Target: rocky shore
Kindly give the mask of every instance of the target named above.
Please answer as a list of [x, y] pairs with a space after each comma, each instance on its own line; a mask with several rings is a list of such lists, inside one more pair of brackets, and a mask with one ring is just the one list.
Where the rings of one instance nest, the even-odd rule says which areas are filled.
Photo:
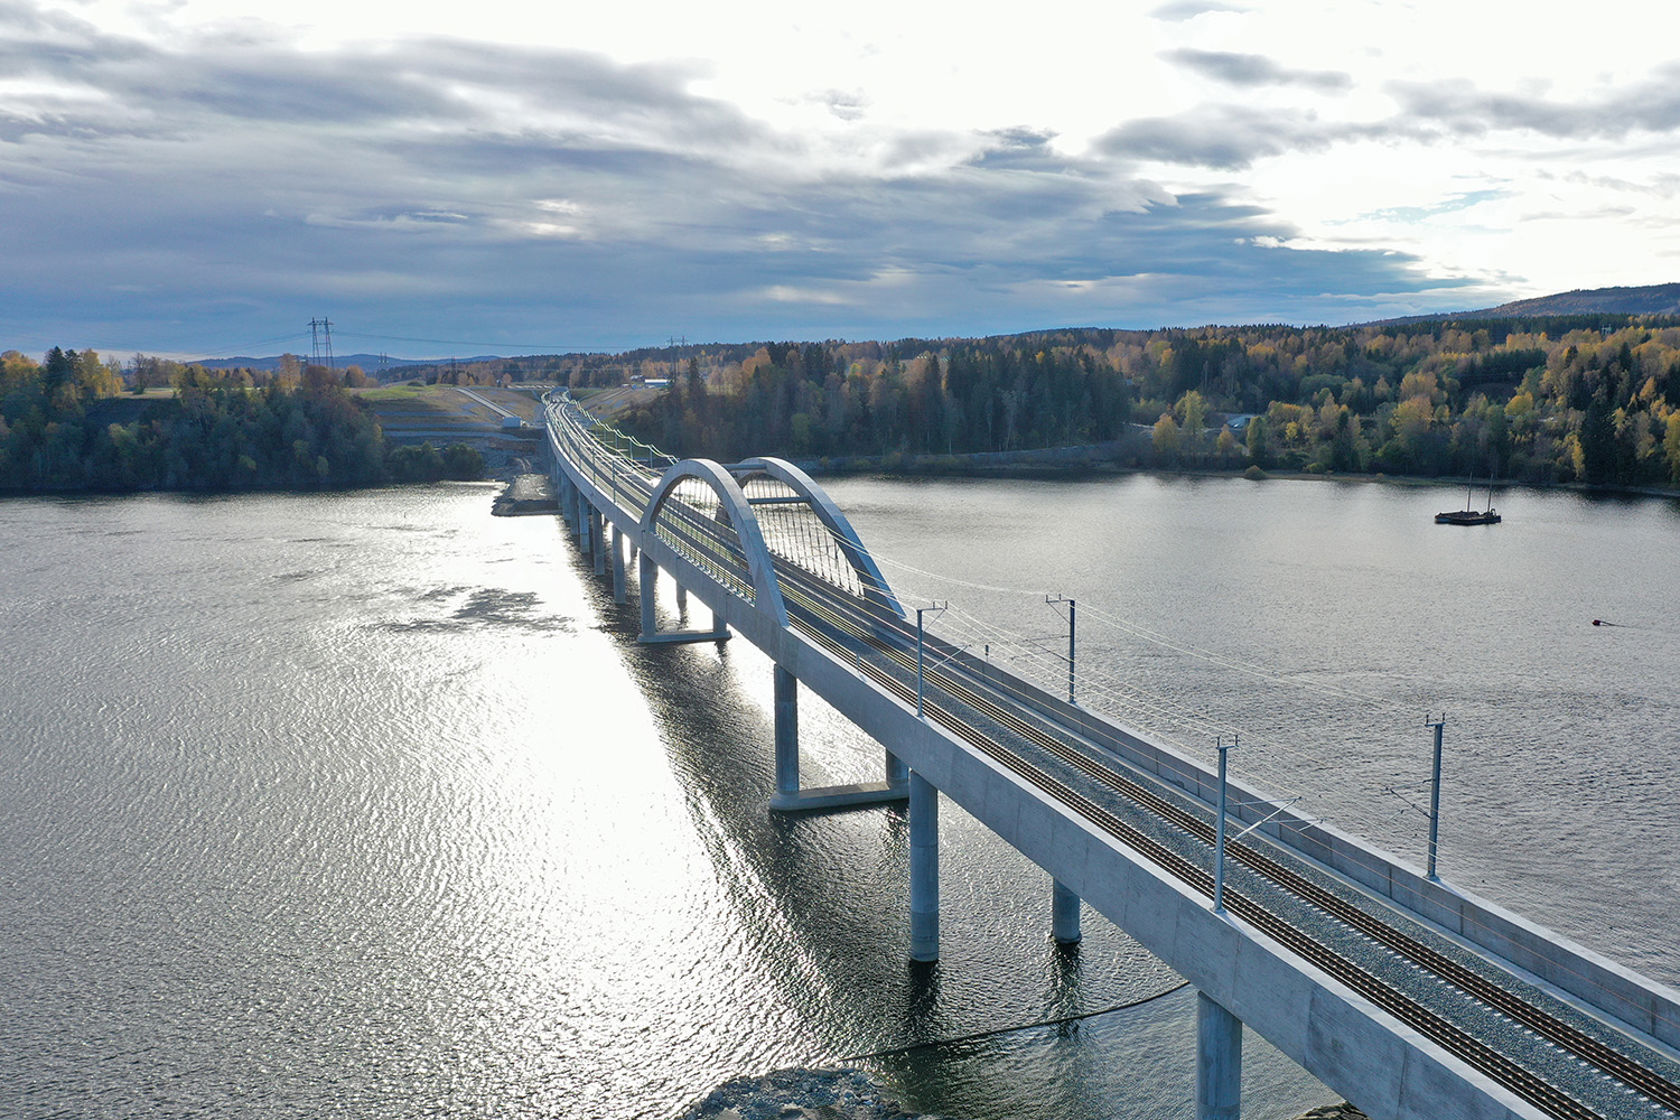
[[[883, 1086], [862, 1071], [845, 1069], [785, 1069], [758, 1076], [740, 1077], [725, 1083], [680, 1114], [678, 1120], [936, 1120], [940, 1118], [905, 1111]], [[1295, 1120], [1368, 1120], [1364, 1113], [1347, 1102], [1312, 1109]]]
[[1338, 1104], [1316, 1108], [1295, 1119], [1297, 1120], [1370, 1120], [1363, 1112], [1348, 1102], [1342, 1102]]
[[546, 475], [534, 473], [519, 473], [514, 475], [502, 493], [495, 499], [492, 512], [494, 516], [519, 516], [541, 514], [553, 514], [558, 512], [558, 503], [552, 482]]
[[756, 1077], [736, 1078], [720, 1086], [680, 1115], [680, 1120], [936, 1120], [903, 1110], [881, 1085], [861, 1071], [836, 1069], [784, 1069]]

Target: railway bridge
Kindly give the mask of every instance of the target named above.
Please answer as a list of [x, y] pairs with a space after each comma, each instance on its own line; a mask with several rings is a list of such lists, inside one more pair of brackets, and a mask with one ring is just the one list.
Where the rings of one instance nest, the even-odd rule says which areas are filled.
[[[739, 634], [774, 663], [776, 811], [808, 811], [907, 801], [910, 841], [911, 958], [927, 962], [940, 952], [938, 815], [941, 798], [953, 801], [1048, 873], [1054, 937], [1077, 941], [1082, 903], [1107, 917], [1198, 989], [1196, 1103], [1197, 1120], [1236, 1120], [1246, 1027], [1378, 1120], [1676, 1120], [1680, 1115], [1680, 993], [1320, 824], [1072, 700], [1031, 682], [926, 632], [919, 611], [905, 610], [841, 509], [803, 472], [781, 459], [676, 460], [599, 422], [562, 391], [546, 402], [546, 438], [565, 519], [620, 603], [628, 598], [634, 564], [643, 642], [715, 641]], [[799, 774], [798, 709], [801, 686], [813, 692], [885, 747], [880, 782], [806, 789]], [[661, 632], [651, 591], [662, 572], [711, 611], [710, 628]]]

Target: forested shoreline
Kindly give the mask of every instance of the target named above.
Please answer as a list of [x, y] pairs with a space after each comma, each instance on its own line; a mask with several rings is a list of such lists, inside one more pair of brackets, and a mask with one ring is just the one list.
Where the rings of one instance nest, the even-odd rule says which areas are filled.
[[[990, 338], [676, 346], [623, 353], [500, 359], [422, 375], [465, 385], [554, 378], [575, 388], [668, 382], [662, 392], [618, 418], [628, 430], [675, 453], [729, 459], [758, 454], [943, 470], [964, 469], [963, 455], [1100, 444], [1102, 460], [1122, 467], [1448, 477], [1625, 487], [1680, 487], [1680, 318], [1591, 314], [1535, 318], [1439, 320], [1342, 327], [1245, 326], [1152, 330], [1069, 329]], [[388, 448], [375, 418], [346, 389], [368, 378], [292, 361], [277, 371], [213, 371], [140, 356], [127, 371], [93, 352], [53, 349], [39, 365], [14, 350], [0, 356], [0, 490], [334, 488], [478, 475], [470, 448]], [[113, 402], [161, 383], [175, 391], [138, 409]]]
[[[170, 490], [208, 491], [341, 489], [397, 482], [481, 477], [483, 458], [471, 448], [387, 447], [376, 419], [345, 390], [345, 374], [315, 365], [267, 375], [248, 370], [210, 371], [198, 366], [140, 358], [126, 377], [120, 365], [93, 352], [53, 348], [39, 365], [15, 350], [0, 354], [0, 491], [31, 492]], [[171, 384], [174, 392], [162, 398], [143, 396], [149, 385]]]
[[[728, 458], [766, 452], [804, 459], [865, 455], [895, 460], [916, 455], [937, 470], [942, 456], [1120, 441], [1111, 458], [1122, 466], [1172, 468], [1491, 477], [1520, 482], [1632, 486], [1680, 485], [1680, 319], [1585, 314], [1535, 319], [1440, 321], [1343, 328], [1264, 326], [1133, 331], [1063, 330], [987, 339], [765, 344], [737, 362], [698, 352], [668, 366], [644, 357], [638, 372], [672, 379], [660, 398], [623, 418], [626, 428], [675, 452]], [[573, 385], [591, 384], [596, 367], [581, 364], [570, 371]]]

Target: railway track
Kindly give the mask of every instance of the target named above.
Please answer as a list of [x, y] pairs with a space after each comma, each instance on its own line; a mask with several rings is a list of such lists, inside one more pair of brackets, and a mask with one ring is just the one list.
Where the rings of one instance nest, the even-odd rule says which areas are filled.
[[[1146, 812], [1199, 843], [1214, 843], [1214, 826], [1208, 820], [1091, 754], [1101, 747], [1079, 746], [1041, 726], [1042, 711], [1031, 720], [981, 686], [939, 668], [924, 672], [924, 681], [950, 701], [925, 703], [928, 718], [1026, 782], [1065, 805], [1199, 893], [1212, 896], [1212, 875], [1203, 866], [1055, 775], [1003, 738], [1021, 741], [1105, 791]], [[1249, 844], [1228, 843], [1229, 856], [1263, 881], [1458, 992], [1463, 998], [1499, 1015], [1671, 1114], [1680, 1117], [1680, 1084], [1564, 1020]], [[1224, 897], [1228, 911], [1543, 1111], [1562, 1120], [1601, 1120], [1606, 1114], [1493, 1047], [1243, 891], [1227, 885]], [[901, 618], [888, 617], [786, 559], [777, 558], [777, 574], [794, 628], [910, 706], [916, 703], [914, 635]], [[672, 544], [739, 597], [751, 600], [744, 556], [711, 516], [671, 503]], [[645, 508], [653, 488], [639, 472], [608, 474], [591, 469], [591, 476], [625, 494], [627, 508]], [[1005, 733], [988, 733], [974, 717]]]
[[[1680, 1116], [1680, 1085], [1332, 892], [1249, 845], [1231, 842], [1226, 849], [1235, 859], [1271, 883], [1576, 1058], [1591, 1065], [1662, 1108]], [[1599, 1118], [1602, 1114], [1480, 1040], [1242, 892], [1226, 884], [1226, 909], [1546, 1112], [1563, 1120]], [[1182, 881], [1211, 898], [1213, 878], [1208, 871], [1100, 805], [941, 704], [923, 704], [932, 720], [1032, 784], [1070, 807]], [[1096, 782], [1206, 844], [1214, 842], [1213, 824], [1054, 736], [955, 676], [937, 669], [923, 676], [929, 684]], [[810, 576], [790, 570], [797, 604], [841, 633], [887, 657], [906, 675], [915, 674], [914, 656], [837, 614], [823, 599], [827, 591], [808, 587]], [[801, 616], [794, 625], [842, 659], [858, 664], [873, 681], [913, 706], [916, 688], [875, 662], [848, 657], [844, 644]], [[901, 624], [891, 628], [902, 642], [914, 641]]]

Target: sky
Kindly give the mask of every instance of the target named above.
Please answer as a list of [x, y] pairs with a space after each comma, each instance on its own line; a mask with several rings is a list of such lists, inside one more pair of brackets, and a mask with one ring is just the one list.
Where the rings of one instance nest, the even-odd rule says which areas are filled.
[[1347, 322], [1481, 307], [1561, 290], [1680, 281], [1680, 12], [1642, 0], [1560, 6], [1437, 0], [1091, 2], [988, 6], [855, 2], [576, 3], [181, 0], [0, 0], [0, 346], [37, 354], [52, 346], [201, 357], [310, 352], [310, 318], [331, 319], [334, 351], [426, 357], [612, 350], [687, 341], [975, 336], [1053, 327]]

